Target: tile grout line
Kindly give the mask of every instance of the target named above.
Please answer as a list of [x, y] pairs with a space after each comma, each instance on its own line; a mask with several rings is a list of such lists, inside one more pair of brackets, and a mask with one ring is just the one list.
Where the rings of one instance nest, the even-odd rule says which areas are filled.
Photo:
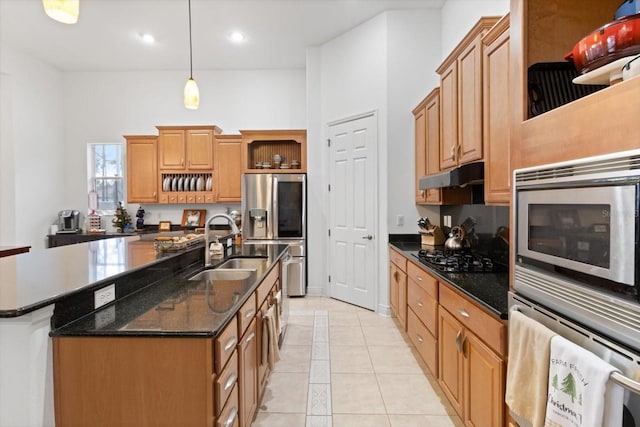
[[[329, 325], [328, 319], [329, 315], [327, 310], [314, 310], [314, 317], [312, 339], [312, 350], [309, 377], [307, 410], [306, 411], [306, 427], [314, 427], [318, 426], [327, 427], [332, 427], [331, 383], [330, 364]], [[318, 350], [322, 347], [322, 351]]]

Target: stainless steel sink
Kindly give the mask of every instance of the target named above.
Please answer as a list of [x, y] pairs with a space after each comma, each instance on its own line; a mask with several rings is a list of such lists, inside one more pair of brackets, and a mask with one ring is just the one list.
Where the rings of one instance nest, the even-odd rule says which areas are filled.
[[211, 269], [202, 271], [191, 277], [189, 280], [201, 280], [214, 281], [218, 280], [223, 281], [239, 281], [247, 279], [257, 270], [255, 269]]
[[265, 266], [267, 262], [266, 258], [232, 258], [217, 267], [213, 271], [224, 269], [233, 269], [256, 270], [261, 267]]

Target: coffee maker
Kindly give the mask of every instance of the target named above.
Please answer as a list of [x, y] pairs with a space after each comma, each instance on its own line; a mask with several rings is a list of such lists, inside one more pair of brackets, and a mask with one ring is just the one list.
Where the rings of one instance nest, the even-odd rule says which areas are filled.
[[78, 233], [80, 230], [80, 212], [76, 210], [63, 210], [58, 212], [58, 233]]

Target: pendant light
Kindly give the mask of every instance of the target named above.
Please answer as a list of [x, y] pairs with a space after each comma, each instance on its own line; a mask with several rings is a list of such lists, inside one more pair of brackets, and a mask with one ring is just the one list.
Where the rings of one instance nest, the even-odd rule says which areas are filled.
[[79, 15], [79, 0], [43, 0], [43, 6], [46, 13], [49, 17], [59, 22], [67, 24], [74, 24], [77, 22]]
[[193, 78], [192, 73], [193, 75], [192, 56], [192, 42], [191, 19], [191, 0], [188, 0], [189, 14], [189, 39], [190, 61], [190, 76], [186, 83], [184, 90], [184, 98], [183, 96], [184, 106], [188, 109], [198, 109], [199, 105], [199, 90], [196, 82]]

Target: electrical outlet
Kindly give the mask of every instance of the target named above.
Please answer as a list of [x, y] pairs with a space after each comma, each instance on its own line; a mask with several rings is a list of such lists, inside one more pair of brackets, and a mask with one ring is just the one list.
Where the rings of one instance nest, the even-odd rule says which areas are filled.
[[115, 306], [111, 306], [106, 308], [95, 314], [95, 328], [100, 329], [110, 324], [115, 321], [116, 315]]
[[98, 290], [94, 292], [94, 309], [96, 309], [115, 300], [115, 283], [110, 285], [109, 285]]
[[404, 215], [400, 215], [402, 214], [398, 215], [397, 216], [397, 220], [396, 225], [399, 226], [403, 226], [404, 224]]

